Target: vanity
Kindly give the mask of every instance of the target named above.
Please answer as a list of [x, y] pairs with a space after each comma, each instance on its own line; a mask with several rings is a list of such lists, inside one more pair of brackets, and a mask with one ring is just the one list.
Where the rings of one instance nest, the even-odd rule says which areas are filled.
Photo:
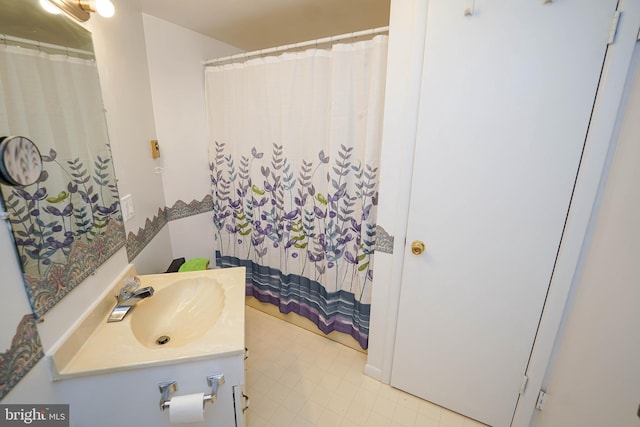
[[[70, 408], [71, 426], [168, 426], [188, 422], [193, 426], [211, 426], [240, 427], [246, 425], [244, 413], [248, 402], [244, 390], [245, 377], [244, 306], [245, 268], [234, 268], [137, 276], [141, 287], [153, 287], [152, 295], [138, 301], [120, 321], [107, 321], [116, 307], [116, 297], [126, 280], [135, 276], [135, 267], [129, 266], [113, 287], [101, 297], [47, 355], [54, 383]], [[198, 410], [200, 400], [204, 411]]]

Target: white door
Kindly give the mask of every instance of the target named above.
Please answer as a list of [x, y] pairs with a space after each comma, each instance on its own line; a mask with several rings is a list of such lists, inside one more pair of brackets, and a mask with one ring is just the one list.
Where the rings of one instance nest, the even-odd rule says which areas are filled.
[[[405, 260], [391, 382], [396, 387], [495, 427], [510, 425], [553, 269], [598, 83], [616, 0], [559, 0], [546, 4], [541, 0], [477, 0], [474, 15], [464, 16], [465, 0], [429, 0], [425, 55]], [[411, 240], [423, 241], [427, 249], [420, 255], [411, 255]]]

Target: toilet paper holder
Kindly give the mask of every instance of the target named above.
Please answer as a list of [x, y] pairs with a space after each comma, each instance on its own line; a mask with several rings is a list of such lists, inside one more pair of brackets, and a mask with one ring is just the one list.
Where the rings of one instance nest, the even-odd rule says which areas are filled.
[[[160, 402], [160, 409], [163, 411], [171, 406], [171, 394], [177, 392], [177, 381], [162, 382], [158, 384], [161, 395]], [[211, 386], [211, 392], [203, 395], [203, 405], [208, 402], [210, 403], [214, 403], [218, 392], [218, 387], [225, 383], [224, 374], [213, 375], [207, 376], [207, 383], [210, 388]]]

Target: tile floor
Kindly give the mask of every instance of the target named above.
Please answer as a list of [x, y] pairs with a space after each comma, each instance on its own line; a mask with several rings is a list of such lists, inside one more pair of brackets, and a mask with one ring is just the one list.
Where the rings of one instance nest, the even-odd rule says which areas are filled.
[[246, 362], [247, 374], [246, 382], [250, 405], [247, 414], [247, 427], [306, 427], [311, 426], [326, 427], [353, 426], [376, 427], [385, 426], [448, 427], [479, 427], [484, 425], [381, 383], [363, 374], [366, 358], [364, 354], [249, 307], [246, 307], [246, 342], [250, 353]]

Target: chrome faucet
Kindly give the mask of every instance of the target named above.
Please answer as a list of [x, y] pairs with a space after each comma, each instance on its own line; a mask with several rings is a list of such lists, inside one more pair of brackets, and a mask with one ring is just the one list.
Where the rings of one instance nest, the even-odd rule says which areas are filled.
[[140, 285], [140, 280], [136, 277], [126, 278], [123, 285], [116, 297], [117, 303], [113, 309], [107, 321], [109, 323], [122, 321], [134, 305], [143, 299], [153, 296], [154, 290], [151, 286], [138, 289]]

